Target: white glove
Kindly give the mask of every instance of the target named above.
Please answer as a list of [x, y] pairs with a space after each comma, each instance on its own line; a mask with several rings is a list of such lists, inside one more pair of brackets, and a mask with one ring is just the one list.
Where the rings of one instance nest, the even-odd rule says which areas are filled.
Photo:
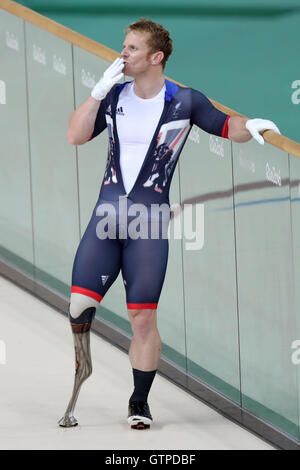
[[123, 58], [117, 58], [106, 70], [103, 75], [99, 81], [94, 87], [90, 95], [95, 99], [99, 101], [104, 99], [115, 83], [117, 83], [125, 75], [121, 72], [124, 67], [124, 62]]
[[251, 134], [254, 139], [256, 139], [259, 144], [264, 145], [264, 140], [260, 133], [266, 130], [272, 130], [277, 133], [280, 134], [280, 132], [276, 125], [272, 122], [273, 121], [257, 118], [255, 119], [251, 119], [247, 121], [245, 125], [248, 130]]

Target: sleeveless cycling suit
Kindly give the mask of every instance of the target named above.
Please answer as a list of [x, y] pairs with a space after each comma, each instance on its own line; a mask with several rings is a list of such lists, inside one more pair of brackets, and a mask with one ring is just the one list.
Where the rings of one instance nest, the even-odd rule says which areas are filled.
[[[169, 191], [171, 181], [179, 157], [193, 124], [211, 134], [228, 138], [228, 121], [230, 116], [220, 111], [200, 92], [191, 88], [185, 88], [165, 79], [165, 95], [163, 111], [138, 175], [130, 191], [126, 193], [122, 177], [120, 162], [120, 144], [117, 129], [116, 112], [120, 95], [125, 86], [130, 86], [132, 82], [116, 84], [102, 101], [99, 107], [91, 140], [107, 128], [109, 140], [107, 163], [99, 196], [89, 223], [77, 249], [73, 267], [71, 291], [89, 296], [100, 302], [121, 271], [126, 291], [127, 309], [156, 308], [158, 303], [165, 276], [168, 257], [168, 240], [167, 233], [170, 216]], [[143, 115], [139, 123], [143, 127]]]

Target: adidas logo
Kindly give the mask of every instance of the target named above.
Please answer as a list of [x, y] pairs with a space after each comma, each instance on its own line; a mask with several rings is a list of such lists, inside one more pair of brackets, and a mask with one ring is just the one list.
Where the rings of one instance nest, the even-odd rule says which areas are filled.
[[116, 114], [123, 115], [124, 117], [125, 114], [122, 107], [119, 107], [118, 109], [117, 107]]
[[109, 277], [109, 275], [101, 275], [102, 285], [104, 286]]

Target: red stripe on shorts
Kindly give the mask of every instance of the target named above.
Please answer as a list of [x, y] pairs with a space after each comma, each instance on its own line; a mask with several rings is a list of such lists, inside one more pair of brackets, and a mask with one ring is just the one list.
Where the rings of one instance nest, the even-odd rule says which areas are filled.
[[127, 303], [127, 308], [130, 309], [156, 309], [158, 304], [156, 303]]
[[71, 288], [71, 292], [74, 293], [79, 293], [85, 295], [94, 299], [99, 302], [101, 301], [103, 297], [97, 293], [93, 291], [80, 287], [76, 286], [72, 286]]

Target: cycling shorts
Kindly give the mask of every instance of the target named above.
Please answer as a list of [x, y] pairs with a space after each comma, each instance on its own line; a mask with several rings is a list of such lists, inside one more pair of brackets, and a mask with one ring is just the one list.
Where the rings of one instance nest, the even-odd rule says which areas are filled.
[[73, 264], [71, 292], [80, 293], [91, 297], [100, 302], [121, 271], [126, 292], [127, 309], [156, 309], [164, 281], [167, 266], [168, 254], [168, 228], [170, 217], [170, 205], [166, 204], [148, 206], [137, 204], [127, 197], [122, 196], [118, 201], [106, 201], [99, 197], [88, 225], [78, 247]]

